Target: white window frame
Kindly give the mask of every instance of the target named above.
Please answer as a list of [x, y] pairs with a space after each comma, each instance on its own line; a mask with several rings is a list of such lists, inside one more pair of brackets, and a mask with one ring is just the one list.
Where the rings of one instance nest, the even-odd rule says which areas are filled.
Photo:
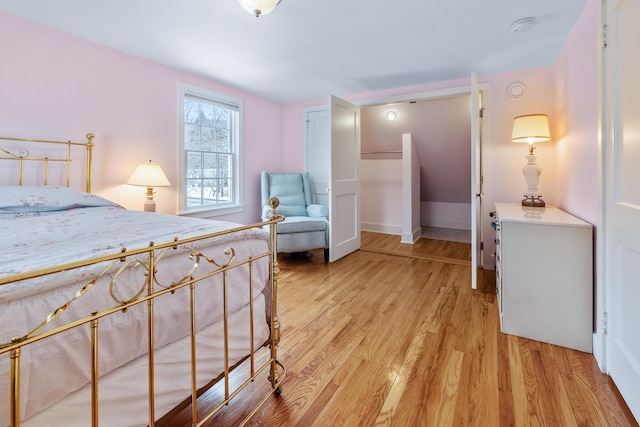
[[[177, 209], [178, 215], [201, 217], [208, 217], [243, 212], [242, 177], [242, 143], [243, 103], [241, 99], [185, 83], [179, 81], [178, 88], [178, 203]], [[234, 173], [233, 180], [235, 184], [232, 189], [235, 202], [216, 206], [212, 206], [192, 208], [186, 208], [186, 167], [185, 144], [184, 101], [187, 94], [217, 103], [229, 105], [238, 109], [238, 122], [235, 129], [237, 136], [234, 141], [233, 169]]]

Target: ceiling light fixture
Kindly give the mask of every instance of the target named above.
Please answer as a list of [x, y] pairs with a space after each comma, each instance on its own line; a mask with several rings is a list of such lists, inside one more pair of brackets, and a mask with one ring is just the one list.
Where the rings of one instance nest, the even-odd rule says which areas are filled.
[[511, 28], [514, 33], [520, 33], [525, 32], [533, 28], [534, 25], [536, 20], [534, 17], [526, 17], [528, 18], [524, 18], [517, 20], [511, 24]]
[[388, 111], [386, 114], [386, 116], [387, 120], [392, 121], [396, 119], [397, 115], [398, 114], [394, 111]]
[[262, 15], [270, 13], [280, 2], [282, 0], [238, 0], [239, 4], [248, 12], [258, 17]]

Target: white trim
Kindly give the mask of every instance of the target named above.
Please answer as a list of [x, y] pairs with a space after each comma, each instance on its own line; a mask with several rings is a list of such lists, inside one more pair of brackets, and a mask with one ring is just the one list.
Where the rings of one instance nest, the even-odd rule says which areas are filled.
[[360, 227], [361, 225], [361, 231], [375, 232], [380, 233], [396, 235], [401, 236], [402, 234], [402, 226], [396, 226], [383, 224], [371, 223], [367, 223], [361, 222]]
[[[598, 107], [598, 126], [599, 124], [597, 155], [598, 159], [598, 200], [599, 200], [597, 225], [595, 229], [595, 271], [594, 316], [593, 353], [599, 368], [603, 372], [608, 372], [607, 359], [607, 346], [609, 337], [603, 331], [603, 315], [607, 308], [607, 299], [608, 285], [606, 281], [606, 240], [607, 234], [606, 213], [606, 159], [605, 146], [607, 139], [607, 122], [605, 116], [606, 112], [605, 105], [607, 95], [606, 86], [606, 64], [603, 49], [598, 49], [597, 57], [598, 65], [598, 94], [599, 98]], [[602, 0], [598, 20], [597, 28], [601, 30], [606, 23], [606, 1]]]
[[185, 212], [179, 213], [178, 215], [187, 217], [204, 218], [210, 218], [215, 216], [233, 214], [242, 212], [244, 209], [244, 205], [237, 206], [233, 205], [234, 206], [223, 207], [217, 208], [213, 210], [211, 209], [192, 210]]
[[414, 244], [422, 237], [422, 227], [417, 228], [419, 229], [414, 230], [411, 234], [407, 233], [402, 233], [401, 238], [401, 243]]
[[[178, 162], [177, 169], [178, 173], [177, 210], [178, 215], [201, 217], [210, 217], [234, 213], [243, 212], [243, 168], [243, 125], [244, 121], [243, 110], [243, 100], [232, 96], [182, 82], [178, 82], [178, 115], [177, 156]], [[233, 177], [235, 184], [233, 190], [235, 203], [212, 208], [198, 209], [186, 209], [184, 205], [184, 190], [186, 186], [186, 182], [183, 165], [185, 164], [184, 151], [184, 99], [186, 95], [190, 95], [214, 102], [228, 105], [232, 109], [237, 108], [238, 118], [235, 131], [238, 136], [235, 151], [233, 169], [235, 173]]]
[[[388, 97], [372, 98], [353, 102], [354, 104], [362, 107], [367, 106], [374, 106], [400, 102], [404, 102], [437, 99], [469, 94], [471, 93], [471, 85], [463, 86], [427, 91], [389, 96]], [[489, 83], [481, 83], [477, 86], [482, 90], [489, 90]]]

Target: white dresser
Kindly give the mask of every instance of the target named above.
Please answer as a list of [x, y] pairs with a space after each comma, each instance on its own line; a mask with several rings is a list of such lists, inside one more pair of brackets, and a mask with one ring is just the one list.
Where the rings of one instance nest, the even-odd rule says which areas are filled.
[[592, 353], [593, 276], [592, 225], [554, 207], [532, 208], [510, 203], [496, 203], [496, 276], [501, 332]]

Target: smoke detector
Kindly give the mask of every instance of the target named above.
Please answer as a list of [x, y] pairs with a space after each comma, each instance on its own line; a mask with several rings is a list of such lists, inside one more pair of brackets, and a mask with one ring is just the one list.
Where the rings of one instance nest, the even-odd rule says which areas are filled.
[[535, 22], [535, 18], [533, 17], [526, 17], [528, 18], [524, 18], [517, 20], [511, 24], [511, 28], [514, 33], [520, 33], [525, 32], [529, 30], [534, 26]]

